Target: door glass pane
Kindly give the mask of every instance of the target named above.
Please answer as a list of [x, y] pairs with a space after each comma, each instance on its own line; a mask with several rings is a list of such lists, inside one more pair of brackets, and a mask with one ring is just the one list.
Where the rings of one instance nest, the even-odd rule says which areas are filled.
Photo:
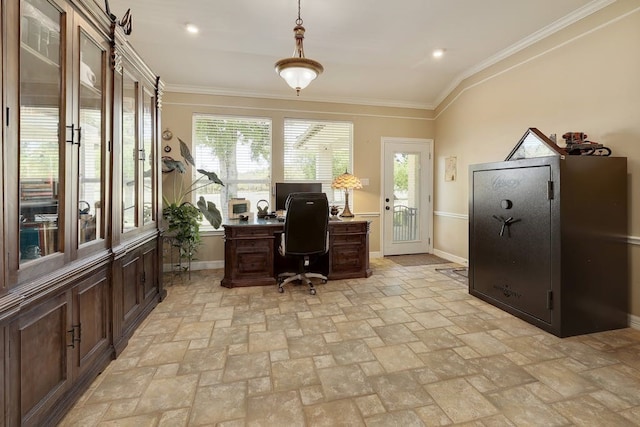
[[61, 179], [61, 161], [64, 148], [59, 142], [67, 132], [61, 126], [61, 83], [62, 79], [60, 42], [61, 12], [47, 2], [21, 0], [20, 78], [20, 133], [19, 182], [20, 236], [20, 263], [58, 252], [63, 221], [58, 221], [59, 209], [64, 193], [58, 192]]
[[419, 228], [418, 213], [420, 196], [419, 181], [420, 183], [419, 175], [420, 155], [413, 153], [394, 152], [393, 169], [394, 184], [393, 203], [393, 242], [418, 240], [419, 236]]
[[123, 186], [122, 211], [123, 231], [131, 230], [136, 227], [136, 196], [137, 192], [136, 169], [137, 164], [136, 141], [136, 103], [137, 83], [125, 73], [123, 77], [123, 96], [122, 139], [122, 162]]
[[81, 52], [80, 56], [79, 115], [80, 132], [78, 189], [79, 211], [79, 244], [89, 242], [103, 237], [102, 232], [102, 219], [103, 209], [101, 209], [103, 197], [102, 178], [103, 110], [103, 80], [102, 76], [104, 52], [101, 47], [88, 38], [85, 34], [81, 33], [80, 40]]
[[153, 117], [154, 97], [145, 92], [144, 98], [143, 117], [143, 207], [143, 223], [146, 224], [155, 220], [155, 215], [153, 203], [153, 178], [154, 172], [153, 133]]

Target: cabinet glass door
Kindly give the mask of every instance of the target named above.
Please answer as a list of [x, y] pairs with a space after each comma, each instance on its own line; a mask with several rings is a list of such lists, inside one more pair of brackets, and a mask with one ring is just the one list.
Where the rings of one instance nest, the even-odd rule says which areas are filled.
[[64, 137], [70, 133], [63, 126], [62, 94], [61, 43], [62, 13], [48, 1], [22, 0], [20, 14], [21, 35], [20, 44], [20, 95], [19, 196], [19, 237], [20, 263], [36, 259], [60, 251], [63, 232], [64, 221], [59, 220], [60, 206], [64, 204], [64, 191], [59, 191], [64, 169]]
[[123, 89], [122, 97], [123, 101], [122, 110], [122, 207], [122, 227], [123, 233], [136, 228], [137, 185], [137, 174], [138, 154], [136, 149], [137, 135], [136, 119], [137, 103], [137, 83], [125, 72], [123, 76]]
[[79, 92], [79, 133], [78, 142], [79, 146], [78, 185], [78, 239], [80, 245], [103, 238], [103, 211], [102, 206], [104, 195], [104, 189], [102, 184], [103, 170], [102, 154], [104, 137], [103, 108], [104, 81], [103, 76], [105, 50], [81, 31], [80, 37]]
[[142, 161], [143, 179], [143, 224], [147, 224], [155, 221], [155, 208], [153, 199], [154, 189], [155, 164], [153, 147], [154, 131], [154, 125], [153, 114], [155, 101], [154, 96], [150, 94], [145, 89], [144, 94], [143, 119], [143, 141], [141, 161]]

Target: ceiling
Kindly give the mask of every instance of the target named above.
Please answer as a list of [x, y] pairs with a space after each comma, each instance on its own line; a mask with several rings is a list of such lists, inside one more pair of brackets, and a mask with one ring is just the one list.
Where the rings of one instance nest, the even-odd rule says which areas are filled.
[[[306, 30], [304, 45], [306, 57], [321, 62], [326, 71], [301, 92], [298, 99], [434, 109], [461, 80], [528, 45], [609, 4], [615, 0], [387, 0], [301, 0], [301, 14]], [[296, 0], [109, 0], [111, 12], [119, 18], [130, 8], [132, 17], [132, 32], [128, 39], [139, 54], [167, 85], [165, 90], [289, 99], [296, 99], [296, 93], [274, 72], [274, 62], [292, 55], [294, 47], [293, 29], [298, 13]], [[186, 33], [186, 23], [196, 24], [200, 30], [196, 35]], [[434, 48], [446, 49], [443, 58], [435, 59], [431, 54]]]

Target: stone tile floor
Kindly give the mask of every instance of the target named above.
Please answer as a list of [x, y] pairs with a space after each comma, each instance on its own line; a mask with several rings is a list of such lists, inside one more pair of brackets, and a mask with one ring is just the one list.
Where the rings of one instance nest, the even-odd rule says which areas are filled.
[[192, 279], [168, 286], [168, 296], [139, 327], [123, 353], [106, 368], [60, 424], [66, 426], [400, 426], [462, 425], [467, 426], [640, 426], [640, 330], [628, 329], [562, 339], [555, 337], [469, 295], [465, 285], [436, 271], [444, 265], [402, 267], [387, 259], [371, 259], [374, 275], [367, 279], [332, 281], [318, 287], [318, 294], [312, 297], [303, 286], [290, 286], [280, 295], [275, 286], [227, 289], [220, 286], [221, 270], [192, 272]]

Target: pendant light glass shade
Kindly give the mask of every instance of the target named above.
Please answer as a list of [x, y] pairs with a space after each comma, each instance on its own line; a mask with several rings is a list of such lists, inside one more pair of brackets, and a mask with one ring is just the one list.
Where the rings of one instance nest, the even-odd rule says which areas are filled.
[[297, 91], [298, 96], [301, 89], [306, 88], [317, 76], [323, 72], [323, 66], [318, 62], [311, 59], [305, 58], [303, 44], [305, 29], [302, 25], [303, 21], [300, 17], [300, 0], [298, 2], [298, 18], [294, 27], [295, 49], [292, 57], [283, 59], [276, 62], [275, 67], [276, 72], [286, 81], [288, 85]]
[[276, 65], [276, 70], [291, 88], [296, 89], [299, 95], [300, 90], [305, 88], [322, 72], [323, 68], [318, 62], [305, 58], [287, 58], [277, 62]]

